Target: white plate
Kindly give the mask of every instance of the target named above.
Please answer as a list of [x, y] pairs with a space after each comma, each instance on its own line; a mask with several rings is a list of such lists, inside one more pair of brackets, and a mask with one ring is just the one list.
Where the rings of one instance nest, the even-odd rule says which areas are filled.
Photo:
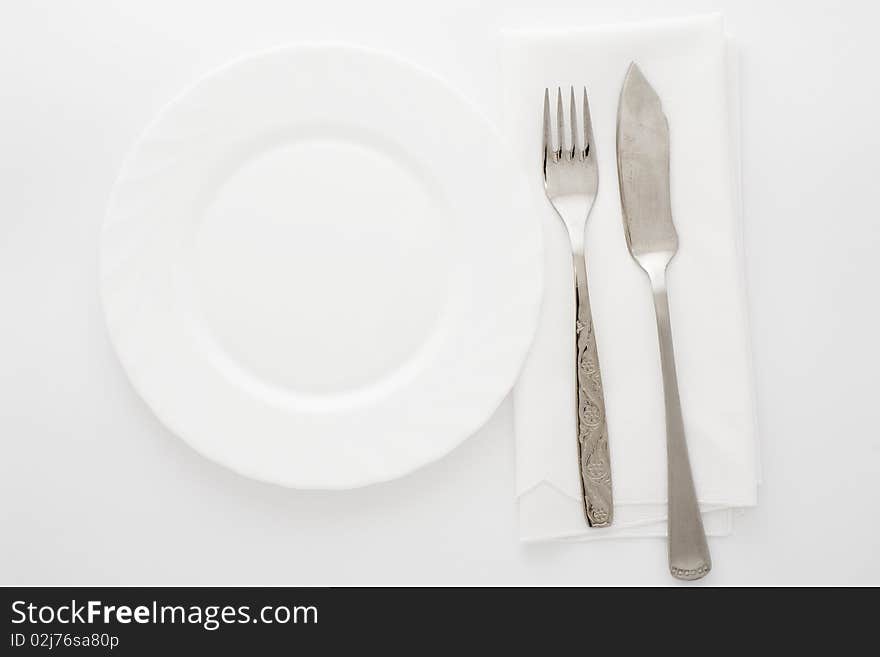
[[235, 62], [206, 77], [167, 107], [136, 144], [114, 189], [102, 238], [102, 293], [110, 336], [133, 386], [166, 425], [204, 455], [249, 477], [294, 487], [348, 488], [401, 476], [449, 452], [486, 421], [513, 385], [536, 327], [542, 273], [541, 230], [522, 190], [522, 181], [492, 128], [462, 97], [432, 75], [394, 57], [369, 50], [333, 45], [310, 45], [279, 49]]

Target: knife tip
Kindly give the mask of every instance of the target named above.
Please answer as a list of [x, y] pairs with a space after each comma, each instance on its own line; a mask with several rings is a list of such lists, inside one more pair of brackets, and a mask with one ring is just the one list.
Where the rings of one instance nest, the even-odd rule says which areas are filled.
[[644, 75], [638, 65], [635, 61], [631, 61], [626, 72], [624, 86], [628, 86], [632, 83], [639, 82], [646, 82]]
[[636, 62], [632, 61], [629, 66], [623, 84], [621, 94], [621, 101], [627, 99], [639, 105], [655, 105], [659, 106], [660, 100], [655, 90], [647, 80]]

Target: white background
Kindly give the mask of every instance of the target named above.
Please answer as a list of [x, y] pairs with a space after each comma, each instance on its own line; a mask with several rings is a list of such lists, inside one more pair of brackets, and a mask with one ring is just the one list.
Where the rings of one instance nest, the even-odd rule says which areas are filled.
[[245, 1], [51, 2], [5, 2], [0, 9], [0, 450], [0, 584], [667, 584], [665, 544], [658, 540], [525, 546], [516, 535], [511, 407], [507, 402], [484, 429], [446, 458], [399, 481], [350, 492], [301, 492], [255, 483], [206, 461], [163, 428], [130, 388], [108, 343], [98, 299], [97, 239], [108, 194], [127, 150], [154, 113], [196, 78], [235, 56], [296, 40], [333, 38], [389, 49], [439, 72], [493, 117], [499, 116], [494, 34], [501, 23], [615, 22], [722, 10], [741, 50], [746, 253], [764, 474], [759, 506], [739, 521], [735, 536], [711, 541], [715, 568], [705, 584], [880, 583], [880, 431], [880, 313], [878, 307], [880, 96], [878, 18], [875, 2], [578, 0], [462, 2]]

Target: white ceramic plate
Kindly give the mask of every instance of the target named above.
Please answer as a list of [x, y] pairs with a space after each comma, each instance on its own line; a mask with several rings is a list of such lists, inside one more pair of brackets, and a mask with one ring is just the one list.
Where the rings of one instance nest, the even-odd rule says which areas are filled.
[[386, 54], [346, 46], [310, 45], [279, 49], [233, 63], [206, 77], [165, 109], [133, 149], [114, 189], [102, 238], [102, 295], [111, 338], [132, 384], [159, 418], [200, 453], [247, 476], [294, 487], [347, 488], [398, 477], [448, 453], [488, 419], [513, 385], [536, 326], [542, 271], [540, 228], [522, 190], [523, 183], [491, 127], [462, 97], [429, 73]]

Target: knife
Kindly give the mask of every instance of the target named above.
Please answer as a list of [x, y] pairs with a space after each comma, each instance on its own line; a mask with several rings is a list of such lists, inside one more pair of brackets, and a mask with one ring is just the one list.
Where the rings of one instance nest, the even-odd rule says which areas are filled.
[[679, 396], [667, 296], [666, 270], [679, 245], [672, 218], [669, 178], [669, 126], [658, 96], [635, 63], [631, 63], [625, 79], [619, 103], [617, 133], [617, 156], [619, 184], [626, 240], [630, 253], [648, 275], [653, 291], [661, 358], [667, 442], [668, 496], [668, 554], [670, 573], [678, 579], [693, 580], [705, 576], [711, 568], [711, 561], [691, 471]]

